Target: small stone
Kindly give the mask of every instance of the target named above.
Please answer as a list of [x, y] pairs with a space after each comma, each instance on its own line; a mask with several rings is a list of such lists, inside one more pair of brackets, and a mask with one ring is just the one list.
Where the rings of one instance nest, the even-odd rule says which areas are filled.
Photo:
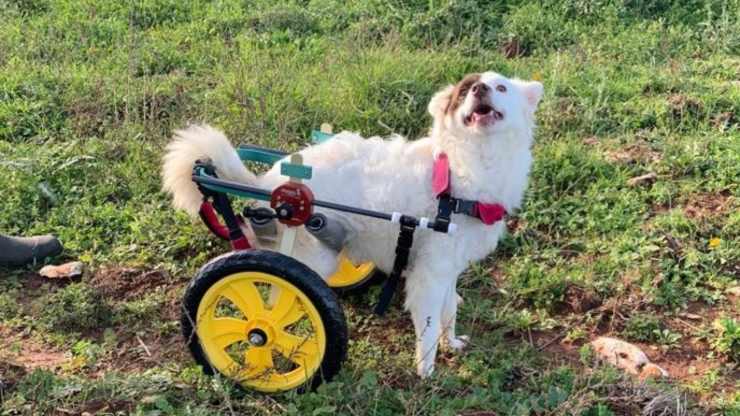
[[646, 355], [639, 347], [624, 341], [615, 338], [607, 337], [600, 337], [590, 343], [593, 348], [603, 360], [633, 375], [639, 375], [642, 369], [649, 361]]
[[701, 320], [702, 318], [702, 316], [696, 314], [685, 312], [681, 312], [683, 313], [679, 313], [680, 316], [687, 319], [694, 320]]
[[41, 276], [52, 279], [69, 278], [73, 278], [81, 276], [84, 270], [84, 263], [77, 261], [71, 262], [60, 265], [48, 265], [42, 268], [39, 272]]
[[594, 350], [603, 360], [621, 369], [630, 374], [638, 376], [642, 380], [649, 378], [664, 377], [668, 377], [669, 374], [663, 369], [650, 361], [644, 352], [638, 347], [630, 343], [615, 338], [607, 337], [600, 337], [590, 343]]

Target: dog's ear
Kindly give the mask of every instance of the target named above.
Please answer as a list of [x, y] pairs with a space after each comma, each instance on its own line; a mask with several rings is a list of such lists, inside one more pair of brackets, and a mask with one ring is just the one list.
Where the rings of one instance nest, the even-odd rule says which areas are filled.
[[445, 113], [450, 103], [455, 86], [449, 85], [443, 89], [439, 91], [432, 97], [428, 106], [428, 111], [431, 116], [436, 119], [441, 116]]
[[536, 110], [538, 105], [543, 95], [544, 88], [541, 82], [535, 81], [528, 81], [516, 80], [516, 83], [524, 95], [526, 99], [529, 108], [527, 109], [533, 114]]

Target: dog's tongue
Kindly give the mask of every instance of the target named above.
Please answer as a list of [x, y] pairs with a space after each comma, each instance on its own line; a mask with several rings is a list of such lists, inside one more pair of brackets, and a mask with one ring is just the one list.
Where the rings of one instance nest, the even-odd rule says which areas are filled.
[[491, 111], [486, 112], [488, 113], [482, 114], [477, 112], [473, 112], [472, 115], [472, 120], [475, 122], [486, 121], [492, 118], [493, 112]]

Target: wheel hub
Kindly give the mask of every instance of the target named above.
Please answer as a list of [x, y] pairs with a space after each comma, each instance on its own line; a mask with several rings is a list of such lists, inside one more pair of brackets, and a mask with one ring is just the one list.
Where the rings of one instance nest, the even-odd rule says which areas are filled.
[[246, 329], [247, 340], [252, 346], [259, 347], [263, 347], [270, 346], [276, 338], [276, 331], [273, 323], [269, 320], [261, 318], [258, 318], [250, 321]]
[[250, 344], [254, 346], [259, 347], [263, 346], [267, 343], [268, 339], [267, 335], [262, 329], [257, 328], [248, 332], [248, 336], [247, 338]]

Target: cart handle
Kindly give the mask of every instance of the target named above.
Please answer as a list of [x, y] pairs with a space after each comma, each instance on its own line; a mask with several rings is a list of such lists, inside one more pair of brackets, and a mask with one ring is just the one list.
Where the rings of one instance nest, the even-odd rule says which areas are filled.
[[[269, 165], [273, 165], [278, 162], [285, 159], [289, 154], [285, 152], [261, 147], [252, 145], [240, 145], [237, 150], [239, 156], [242, 161], [250, 161]], [[312, 168], [309, 166], [291, 163], [284, 160], [281, 164], [281, 174], [285, 176], [301, 178], [307, 180], [312, 177]]]
[[[267, 164], [272, 165], [284, 158], [290, 155], [290, 153], [285, 151], [273, 149], [255, 145], [247, 144], [240, 144], [237, 149], [237, 152], [241, 160]], [[315, 144], [320, 144], [333, 137], [334, 137], [334, 134], [317, 130], [312, 130], [311, 135], [311, 141]]]

